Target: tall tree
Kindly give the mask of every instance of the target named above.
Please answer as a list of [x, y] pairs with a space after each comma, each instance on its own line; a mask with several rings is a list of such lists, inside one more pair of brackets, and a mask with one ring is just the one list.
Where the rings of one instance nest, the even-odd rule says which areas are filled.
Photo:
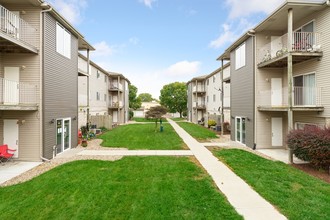
[[140, 108], [141, 106], [141, 101], [137, 96], [137, 91], [138, 91], [137, 87], [131, 84], [130, 86], [129, 84], [129, 108], [131, 108], [135, 110], [136, 109]]
[[138, 97], [140, 98], [142, 102], [150, 102], [154, 100], [152, 97], [152, 95], [148, 93], [140, 93]]
[[164, 106], [168, 109], [170, 113], [176, 113], [176, 112], [180, 113], [180, 117], [182, 117], [182, 113], [187, 110], [187, 91], [186, 84], [182, 82], [183, 83], [177, 82], [176, 82], [165, 85], [160, 92], [161, 93], [160, 98], [160, 104]]

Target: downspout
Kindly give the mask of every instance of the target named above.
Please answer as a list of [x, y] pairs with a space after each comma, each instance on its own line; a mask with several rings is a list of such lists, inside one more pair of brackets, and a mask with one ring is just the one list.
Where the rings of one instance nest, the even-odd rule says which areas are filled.
[[224, 134], [224, 110], [223, 112], [224, 104], [224, 81], [223, 83], [224, 76], [223, 78], [224, 70], [224, 64], [223, 66], [224, 61], [225, 60], [221, 59], [221, 136], [225, 135]]
[[44, 158], [43, 155], [43, 142], [44, 132], [43, 125], [44, 121], [43, 108], [43, 94], [44, 96], [43, 87], [43, 83], [44, 77], [43, 79], [44, 61], [44, 17], [43, 13], [49, 12], [52, 11], [52, 7], [49, 7], [48, 9], [40, 11], [40, 20], [39, 31], [40, 29], [39, 37], [40, 41], [39, 46], [40, 50], [39, 57], [40, 57], [39, 72], [40, 81], [39, 86], [40, 84], [39, 93], [39, 119], [40, 123], [39, 124], [40, 134], [39, 141], [40, 151], [39, 156], [42, 161], [46, 161], [49, 162], [49, 159]]
[[[292, 83], [293, 68], [292, 57], [292, 50], [293, 30], [293, 9], [291, 8], [289, 9], [288, 10], [288, 46], [287, 44], [288, 52], [288, 56], [287, 60], [288, 64], [287, 67], [288, 87], [288, 117], [288, 132], [290, 132], [293, 128], [293, 121], [292, 102], [292, 90], [293, 92]], [[289, 147], [289, 156], [288, 154], [289, 163], [292, 164], [293, 162], [293, 152]]]
[[89, 124], [90, 118], [89, 114], [90, 102], [90, 81], [89, 83], [90, 78], [89, 74], [90, 74], [89, 68], [90, 64], [90, 52], [88, 48], [87, 50], [87, 110], [86, 108], [87, 116], [87, 120], [86, 127], [87, 125], [87, 130], [89, 130]]

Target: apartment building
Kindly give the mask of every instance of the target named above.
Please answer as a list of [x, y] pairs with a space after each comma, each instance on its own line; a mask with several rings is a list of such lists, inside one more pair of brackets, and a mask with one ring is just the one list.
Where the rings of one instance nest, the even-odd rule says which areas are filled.
[[277, 9], [268, 17], [253, 29], [248, 32], [230, 46], [218, 59], [223, 60], [229, 59], [232, 63], [231, 72], [231, 103], [232, 139], [247, 145], [252, 148], [286, 148], [286, 134], [293, 129], [299, 129], [305, 126], [327, 126], [330, 121], [330, 90], [326, 89], [330, 83], [328, 73], [330, 50], [330, 44], [327, 39], [330, 34], [329, 24], [330, 20], [330, 12], [329, 1], [298, 1], [288, 0]]
[[207, 126], [207, 120], [212, 119], [216, 120], [219, 125], [221, 122], [221, 115], [224, 114], [224, 121], [230, 121], [230, 65], [229, 63], [219, 68], [211, 73], [210, 74], [194, 78], [187, 83], [187, 88], [188, 100], [187, 104], [188, 110], [188, 121], [195, 123], [201, 123], [205, 122], [204, 125]]
[[55, 10], [51, 6], [40, 0], [0, 0], [0, 72], [1, 76], [0, 91], [0, 139], [3, 144], [7, 144], [11, 148], [17, 149], [15, 156], [16, 160], [39, 161], [43, 158], [50, 159], [69, 148], [77, 146], [78, 82], [77, 74], [78, 70], [78, 50], [89, 50], [93, 49], [79, 32], [75, 29]]
[[[78, 61], [78, 68], [79, 74], [78, 79], [79, 89], [78, 87], [79, 105], [78, 128], [86, 125], [87, 121], [87, 114], [92, 115], [108, 115], [108, 96], [109, 76], [108, 72], [98, 65], [92, 61], [87, 59], [83, 54], [79, 54]], [[88, 74], [87, 71], [87, 66], [89, 66]]]
[[130, 81], [120, 73], [108, 72], [109, 74], [109, 85], [108, 90], [109, 94], [108, 107], [108, 111], [109, 115], [112, 115], [112, 117], [114, 125], [126, 123], [129, 119], [129, 87]]

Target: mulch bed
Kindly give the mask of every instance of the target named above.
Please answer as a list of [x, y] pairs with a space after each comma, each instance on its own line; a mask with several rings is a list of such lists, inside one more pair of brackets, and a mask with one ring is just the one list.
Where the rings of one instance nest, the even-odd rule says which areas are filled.
[[292, 164], [292, 166], [305, 172], [326, 182], [329, 183], [330, 183], [330, 177], [329, 170], [325, 170], [319, 169], [315, 167], [310, 164]]

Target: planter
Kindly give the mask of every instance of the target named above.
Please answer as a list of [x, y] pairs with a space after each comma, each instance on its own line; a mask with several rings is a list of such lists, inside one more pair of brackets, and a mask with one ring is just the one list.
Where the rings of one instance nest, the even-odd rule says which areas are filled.
[[83, 147], [87, 147], [88, 143], [87, 144], [87, 140], [82, 140], [81, 145]]

